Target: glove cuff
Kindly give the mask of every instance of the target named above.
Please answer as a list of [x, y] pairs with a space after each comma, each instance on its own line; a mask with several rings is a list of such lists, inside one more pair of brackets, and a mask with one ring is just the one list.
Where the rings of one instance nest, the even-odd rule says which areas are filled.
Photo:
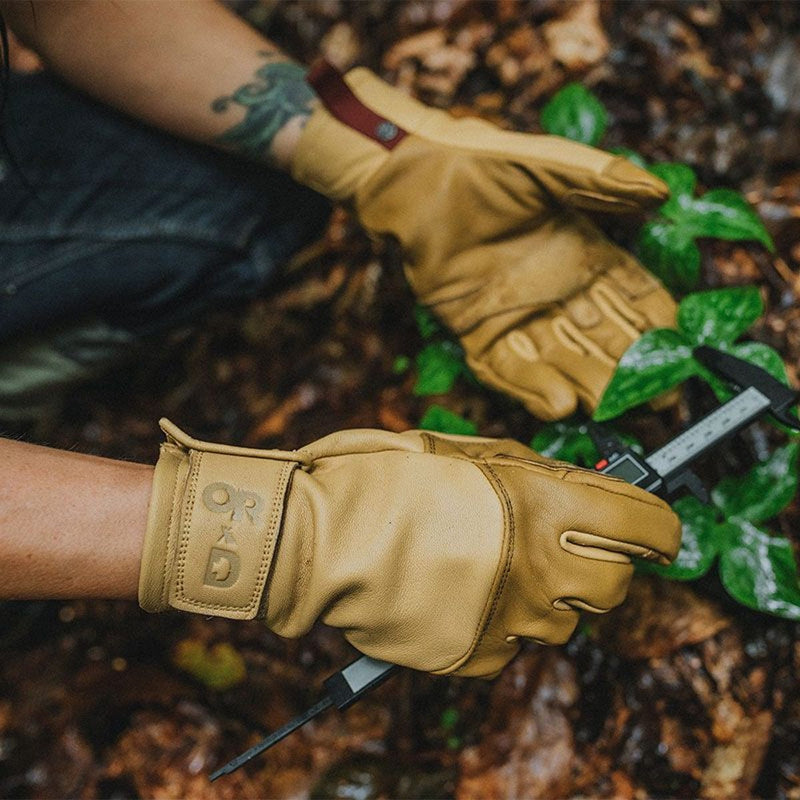
[[394, 148], [410, 133], [415, 131], [431, 110], [389, 85], [365, 68], [356, 68], [343, 75], [326, 61], [320, 60], [309, 71], [307, 79], [323, 104], [314, 111], [304, 129], [292, 162], [292, 176], [299, 182], [336, 201], [350, 201], [360, 185], [380, 167]]
[[156, 467], [139, 579], [139, 603], [145, 611], [156, 612], [172, 608], [237, 619], [252, 619], [258, 614], [281, 526], [285, 501], [292, 473], [303, 460], [295, 454], [281, 451], [263, 451], [213, 444], [192, 439], [167, 420], [159, 422], [167, 437]]

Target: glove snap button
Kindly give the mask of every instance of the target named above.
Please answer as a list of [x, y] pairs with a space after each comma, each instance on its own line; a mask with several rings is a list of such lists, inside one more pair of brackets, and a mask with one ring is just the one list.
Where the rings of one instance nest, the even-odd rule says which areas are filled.
[[389, 142], [397, 136], [399, 132], [398, 126], [388, 120], [383, 120], [376, 126], [375, 133], [379, 140], [385, 142]]

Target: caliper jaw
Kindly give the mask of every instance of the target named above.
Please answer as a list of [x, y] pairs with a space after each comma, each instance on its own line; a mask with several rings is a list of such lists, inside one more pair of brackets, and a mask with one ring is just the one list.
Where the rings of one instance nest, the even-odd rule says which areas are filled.
[[775, 419], [793, 430], [800, 430], [800, 419], [795, 415], [790, 413], [790, 409], [797, 405], [800, 394], [779, 381], [763, 369], [746, 361], [706, 345], [695, 347], [692, 353], [696, 359], [714, 373], [722, 377], [730, 384], [740, 390], [753, 386], [770, 400], [769, 412]]

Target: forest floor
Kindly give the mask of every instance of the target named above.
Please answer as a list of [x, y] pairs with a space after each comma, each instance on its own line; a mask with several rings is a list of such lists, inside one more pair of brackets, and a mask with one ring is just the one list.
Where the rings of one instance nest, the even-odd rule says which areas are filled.
[[[403, 673], [344, 713], [330, 711], [244, 769], [209, 785], [206, 774], [315, 701], [323, 679], [355, 655], [336, 631], [320, 628], [298, 642], [281, 640], [260, 625], [179, 614], [148, 616], [130, 602], [15, 603], [2, 605], [0, 685], [0, 797], [379, 798], [755, 797], [800, 798], [800, 626], [735, 606], [713, 576], [689, 585], [639, 577], [623, 609], [586, 621], [564, 648], [528, 647], [494, 683]], [[613, 116], [603, 147], [628, 146], [652, 161], [681, 161], [695, 168], [704, 187], [729, 186], [742, 192], [762, 216], [777, 245], [775, 256], [750, 244], [703, 244], [704, 286], [760, 285], [769, 309], [753, 335], [779, 348], [796, 380], [800, 335], [800, 3], [519, 2], [264, 0], [239, 4], [239, 11], [306, 62], [322, 52], [341, 65], [363, 63], [430, 103], [485, 117], [510, 128], [538, 133], [540, 107], [562, 84], [579, 79], [599, 96]], [[392, 364], [423, 347], [411, 313], [414, 302], [393, 254], [370, 243], [343, 211], [336, 211], [321, 247], [280, 288], [242, 310], [220, 312], [70, 398], [61, 415], [30, 435], [51, 445], [152, 463], [157, 455], [159, 416], [168, 416], [200, 439], [290, 449], [348, 427], [414, 428], [431, 399], [413, 396], [414, 374], [396, 375]], [[475, 422], [481, 434], [530, 441], [539, 424], [516, 404], [470, 384], [435, 400]], [[679, 411], [642, 417], [641, 428], [663, 437], [681, 424]], [[783, 516], [783, 532], [800, 544], [797, 506]], [[615, 223], [612, 235], [630, 245], [634, 228]]]

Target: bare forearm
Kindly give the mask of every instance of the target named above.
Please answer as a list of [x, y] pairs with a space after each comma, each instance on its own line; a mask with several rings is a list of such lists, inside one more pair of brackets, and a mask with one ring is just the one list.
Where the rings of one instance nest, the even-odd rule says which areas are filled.
[[289, 165], [294, 148], [315, 97], [303, 80], [303, 74], [274, 45], [215, 0], [152, 0], [148, 2], [97, 0], [35, 0], [31, 2], [0, 0], [0, 9], [14, 32], [40, 55], [50, 69], [86, 93], [140, 119], [185, 138], [214, 145], [284, 168]]
[[120, 462], [0, 439], [0, 559], [3, 565], [3, 578], [0, 582], [0, 598], [135, 598], [153, 471], [149, 466]]

